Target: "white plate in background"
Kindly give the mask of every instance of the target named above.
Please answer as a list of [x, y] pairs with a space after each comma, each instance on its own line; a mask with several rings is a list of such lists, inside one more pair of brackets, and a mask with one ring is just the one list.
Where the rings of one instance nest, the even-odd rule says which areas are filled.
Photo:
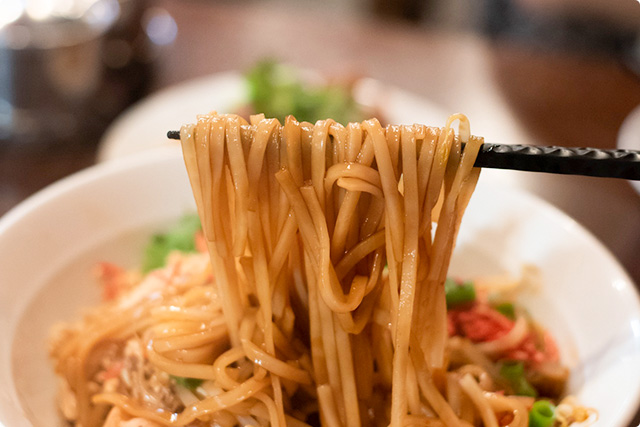
[[[77, 317], [80, 309], [99, 302], [99, 288], [93, 281], [91, 270], [98, 261], [112, 261], [130, 268], [140, 261], [142, 247], [153, 231], [158, 231], [195, 207], [180, 154], [170, 147], [100, 164], [58, 182], [26, 200], [0, 219], [0, 425], [15, 427], [31, 426], [46, 427], [63, 425], [55, 407], [55, 378], [47, 353], [47, 339], [52, 323]], [[543, 285], [540, 294], [530, 297], [526, 304], [539, 322], [548, 327], [557, 338], [563, 359], [573, 371], [569, 390], [586, 405], [596, 407], [600, 414], [599, 426], [625, 427], [638, 408], [640, 393], [640, 303], [633, 283], [610, 253], [581, 226], [555, 208], [521, 190], [501, 187], [481, 179], [462, 224], [452, 268], [459, 275], [508, 272], [517, 273], [523, 264], [535, 264], [540, 270]]]
[[[638, 150], [640, 151], [640, 106], [638, 106], [626, 117], [621, 126], [618, 135], [618, 142], [617, 146], [619, 149]], [[629, 181], [639, 194], [640, 192], [640, 181]]]
[[[185, 82], [165, 89], [151, 95], [131, 107], [118, 117], [105, 133], [101, 141], [97, 157], [99, 162], [118, 158], [152, 148], [167, 146], [177, 148], [179, 143], [166, 139], [166, 133], [170, 130], [179, 130], [183, 124], [194, 122], [197, 115], [214, 111], [225, 113], [232, 113], [248, 99], [247, 90], [244, 79], [239, 72], [227, 72], [208, 76]], [[423, 123], [443, 127], [447, 118], [452, 112], [447, 112], [431, 102], [399, 89], [387, 86], [373, 79], [366, 78], [359, 80], [354, 89], [354, 97], [360, 104], [378, 107], [387, 122], [401, 124]]]

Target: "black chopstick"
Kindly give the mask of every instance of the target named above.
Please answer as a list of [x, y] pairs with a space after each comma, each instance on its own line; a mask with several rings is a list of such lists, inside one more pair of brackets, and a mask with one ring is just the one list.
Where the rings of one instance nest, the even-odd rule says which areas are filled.
[[[551, 146], [513, 145], [484, 143], [474, 165], [478, 167], [548, 173], [629, 179], [630, 180], [640, 180], [640, 151], [619, 149], [613, 150], [590, 148], [582, 148]], [[169, 139], [180, 139], [180, 131], [170, 131], [166, 134]]]

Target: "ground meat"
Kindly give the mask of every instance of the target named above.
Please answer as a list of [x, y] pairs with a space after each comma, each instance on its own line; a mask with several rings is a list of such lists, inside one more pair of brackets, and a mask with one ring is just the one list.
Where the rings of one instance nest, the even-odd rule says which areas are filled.
[[139, 339], [135, 338], [128, 341], [124, 349], [123, 360], [123, 366], [120, 373], [121, 385], [121, 392], [132, 397], [140, 402], [145, 403], [153, 407], [175, 412], [181, 409], [183, 405], [173, 392], [170, 377], [167, 373], [157, 370], [146, 358], [144, 354], [144, 347]]

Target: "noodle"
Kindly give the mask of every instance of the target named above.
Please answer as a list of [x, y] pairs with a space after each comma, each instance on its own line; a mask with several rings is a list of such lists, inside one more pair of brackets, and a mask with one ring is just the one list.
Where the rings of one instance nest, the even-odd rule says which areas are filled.
[[[528, 418], [524, 401], [492, 393], [501, 382], [489, 357], [512, 349], [530, 336], [526, 322], [521, 316], [512, 331], [498, 340], [474, 346], [465, 340], [449, 339], [444, 283], [459, 226], [480, 172], [473, 165], [482, 140], [471, 136], [466, 116], [453, 115], [443, 129], [417, 125], [384, 127], [375, 119], [343, 126], [329, 119], [310, 125], [288, 117], [284, 124], [257, 114], [248, 122], [237, 116], [212, 113], [181, 129], [184, 159], [201, 222], [208, 255], [175, 256], [155, 277], [164, 277], [161, 289], [129, 302], [125, 296], [65, 332], [74, 339], [56, 341], [53, 352], [59, 374], [66, 380], [79, 408], [73, 419], [84, 427], [98, 426], [111, 406], [110, 420], [140, 418], [165, 426], [208, 425], [244, 425], [301, 426], [320, 423], [327, 426], [470, 426], [481, 420], [484, 427], [499, 427], [497, 413], [513, 413], [509, 426], [527, 426]], [[89, 355], [111, 339], [115, 359], [125, 361], [138, 380], [120, 381], [114, 391], [105, 386], [112, 359], [91, 363]], [[450, 127], [456, 119], [460, 123], [458, 138]]]

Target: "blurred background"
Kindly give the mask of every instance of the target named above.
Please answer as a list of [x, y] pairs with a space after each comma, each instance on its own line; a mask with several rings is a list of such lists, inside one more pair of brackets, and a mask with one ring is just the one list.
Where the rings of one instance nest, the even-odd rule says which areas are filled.
[[[263, 84], [272, 77], [287, 88], [272, 108], [294, 109], [291, 99], [325, 100], [332, 104], [319, 112], [349, 111], [350, 98], [334, 97], [339, 91], [302, 93], [290, 75], [296, 68], [327, 81], [350, 92], [363, 77], [370, 78], [366, 113], [385, 115], [385, 93], [401, 94], [388, 117], [430, 122], [457, 111], [470, 116], [472, 132], [496, 143], [640, 148], [640, 112], [634, 110], [640, 103], [640, 3], [636, 0], [358, 0], [299, 1], [125, 0], [0, 0], [0, 215], [48, 184], [99, 161], [110, 160], [147, 147], [166, 143], [163, 134], [169, 122], [154, 134], [139, 134], [138, 141], [114, 137], [134, 128], [133, 118], [148, 114], [179, 116], [189, 98], [185, 92], [197, 92], [209, 84], [201, 97], [229, 96], [229, 86], [219, 73]], [[496, 179], [526, 189], [555, 204], [595, 234], [615, 254], [636, 282], [640, 282], [640, 197], [632, 185], [622, 180], [491, 171], [486, 179]], [[258, 63], [266, 57], [289, 66], [285, 69], [259, 69]], [[229, 108], [247, 112], [245, 95], [228, 102]], [[249, 86], [249, 96], [274, 98], [273, 93], [255, 93]], [[254, 109], [268, 108], [257, 99], [252, 99]]]
[[462, 111], [471, 116], [472, 122], [489, 123], [486, 136], [495, 142], [600, 146], [613, 146], [622, 120], [640, 101], [640, 3], [636, 0], [385, 0], [271, 1], [37, 0], [3, 0], [0, 4], [0, 214], [46, 184], [93, 163], [102, 135], [117, 116], [133, 103], [151, 93], [186, 80], [223, 71], [246, 71], [262, 58], [269, 57], [331, 76], [371, 77], [421, 96], [449, 112]]
[[[138, 151], [166, 144], [165, 131], [178, 128], [184, 117], [193, 117], [189, 107], [227, 109], [231, 112], [270, 111], [275, 115], [292, 110], [298, 115], [336, 115], [348, 119], [365, 114], [382, 115], [382, 119], [440, 125], [448, 114], [462, 112], [470, 117], [473, 133], [497, 143], [640, 149], [640, 4], [638, 0], [329, 0], [216, 1], [208, 0], [0, 0], [0, 216], [44, 186], [97, 162], [114, 161]], [[608, 247], [635, 280], [640, 284], [640, 186], [622, 180], [485, 170], [483, 179], [492, 179], [530, 191], [562, 209], [590, 231]], [[329, 89], [305, 88], [305, 83], [320, 81]]]

